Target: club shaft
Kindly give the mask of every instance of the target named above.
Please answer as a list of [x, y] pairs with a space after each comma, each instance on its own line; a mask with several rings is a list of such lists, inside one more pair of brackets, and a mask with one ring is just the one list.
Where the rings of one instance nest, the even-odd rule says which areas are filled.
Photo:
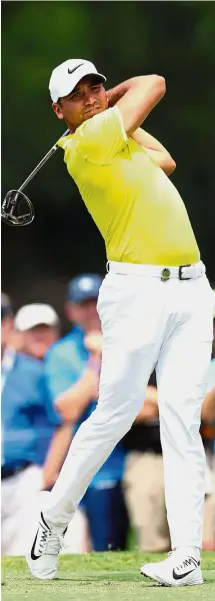
[[[56, 151], [58, 148], [57, 142], [48, 152], [35, 168], [25, 181], [24, 181], [18, 189], [20, 192], [24, 190], [24, 189], [33, 178], [44, 165], [49, 159]], [[63, 135], [60, 137], [63, 137], [69, 134], [71, 130], [67, 129]]]

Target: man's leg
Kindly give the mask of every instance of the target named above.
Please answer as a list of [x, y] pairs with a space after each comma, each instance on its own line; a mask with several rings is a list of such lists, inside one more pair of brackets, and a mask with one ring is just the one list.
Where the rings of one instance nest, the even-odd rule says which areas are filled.
[[[97, 407], [91, 415], [80, 427], [74, 438], [58, 479], [47, 499], [47, 504], [43, 508], [42, 524], [41, 528], [45, 530], [45, 535], [41, 529], [41, 543], [52, 535], [52, 529], [59, 536], [67, 526], [72, 517], [77, 506], [95, 474], [107, 458], [117, 443], [125, 434], [131, 426], [142, 405], [147, 384], [157, 358], [159, 349], [162, 339], [164, 326], [162, 308], [157, 302], [155, 297], [149, 294], [150, 282], [148, 277], [143, 285], [141, 278], [132, 278], [132, 282], [122, 276], [112, 278], [109, 273], [108, 284], [103, 290], [99, 308], [103, 332], [102, 367], [100, 381], [99, 399]], [[34, 556], [40, 557], [43, 544], [38, 544], [37, 538], [33, 550], [33, 557], [28, 557], [29, 567], [38, 578], [53, 578], [56, 572], [57, 564], [47, 572], [43, 569], [41, 560], [34, 561]], [[56, 539], [52, 546], [57, 556], [57, 544]], [[47, 558], [51, 554], [46, 550]], [[154, 291], [154, 281], [151, 285]], [[159, 327], [162, 320], [163, 326]]]
[[48, 505], [44, 510], [44, 517], [53, 525], [62, 530], [67, 526], [77, 506], [95, 474], [107, 458], [117, 443], [130, 428], [142, 405], [145, 395], [145, 391], [150, 375], [157, 360], [159, 349], [162, 342], [166, 323], [163, 314], [162, 304], [157, 304], [157, 297], [160, 281], [154, 283], [153, 278], [131, 278], [109, 273], [102, 286], [98, 307], [103, 332], [102, 359], [98, 404], [95, 410], [90, 416], [80, 427], [73, 440], [59, 477], [52, 490], [49, 497]]
[[211, 350], [211, 342], [199, 342], [192, 338], [192, 332], [186, 334], [186, 327], [181, 334], [172, 337], [164, 349], [158, 365], [157, 371], [161, 438], [164, 462], [165, 488], [168, 521], [170, 529], [172, 549], [182, 546], [188, 546], [201, 548], [202, 544], [203, 514], [205, 490], [205, 477], [206, 461], [204, 449], [199, 431], [201, 408], [206, 389], [206, 379]]
[[[47, 506], [43, 507], [44, 518], [54, 526], [63, 531], [71, 519], [77, 506], [95, 474], [102, 465], [118, 442], [130, 428], [142, 405], [151, 366], [143, 372], [141, 356], [132, 361], [132, 357], [126, 357], [121, 347], [116, 357], [116, 347], [114, 353], [110, 353], [108, 363], [110, 370], [107, 380], [103, 386], [102, 375], [101, 376], [100, 392], [104, 388], [105, 399], [100, 397], [97, 407], [87, 420], [81, 425], [72, 442], [67, 456], [58, 479], [47, 499]], [[106, 365], [106, 357], [103, 357], [103, 365]]]
[[[200, 277], [200, 281], [178, 282], [182, 287], [183, 295], [176, 300], [183, 309], [177, 320], [177, 325], [170, 330], [165, 342], [162, 347], [157, 366], [157, 375], [161, 439], [164, 463], [165, 493], [167, 512], [172, 548], [178, 550], [181, 557], [185, 554], [185, 561], [191, 561], [190, 565], [184, 567], [184, 573], [188, 576], [183, 578], [182, 560], [178, 562], [181, 569], [181, 574], [173, 568], [168, 582], [168, 570], [161, 566], [161, 571], [169, 584], [199, 584], [201, 579], [200, 574], [195, 580], [194, 567], [199, 570], [200, 552], [202, 545], [203, 514], [205, 490], [205, 471], [206, 463], [205, 454], [199, 430], [202, 402], [205, 396], [207, 381], [207, 374], [210, 361], [212, 336], [212, 305], [207, 284]], [[185, 289], [189, 286], [187, 298]], [[165, 561], [170, 563], [174, 558], [174, 554], [172, 559]], [[195, 293], [192, 297], [192, 289]]]
[[[41, 517], [35, 537], [31, 544], [30, 551], [27, 555], [27, 561], [31, 572], [37, 579], [53, 579], [56, 575], [58, 564], [58, 556], [61, 546], [60, 538], [67, 527], [92, 478], [107, 458], [117, 443], [129, 429], [141, 408], [152, 366], [151, 362], [147, 364], [148, 369], [143, 372], [141, 356], [129, 357], [121, 347], [114, 351], [103, 354], [104, 381], [101, 373], [100, 397], [97, 407], [87, 420], [83, 422], [73, 439], [70, 448], [59, 476], [51, 492], [46, 494], [46, 502], [43, 503]], [[102, 390], [105, 395], [102, 399]], [[108, 360], [106, 365], [107, 353]]]

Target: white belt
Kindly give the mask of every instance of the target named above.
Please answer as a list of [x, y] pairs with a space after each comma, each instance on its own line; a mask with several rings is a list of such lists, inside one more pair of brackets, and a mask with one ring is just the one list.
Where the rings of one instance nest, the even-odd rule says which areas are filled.
[[182, 280], [195, 279], [205, 274], [206, 270], [204, 265], [201, 260], [198, 263], [189, 265], [173, 266], [163, 266], [151, 265], [127, 263], [111, 261], [107, 261], [107, 272], [113, 272], [118, 274], [127, 275], [139, 275], [153, 277], [157, 277], [164, 281], [168, 280], [171, 278], [176, 278]]

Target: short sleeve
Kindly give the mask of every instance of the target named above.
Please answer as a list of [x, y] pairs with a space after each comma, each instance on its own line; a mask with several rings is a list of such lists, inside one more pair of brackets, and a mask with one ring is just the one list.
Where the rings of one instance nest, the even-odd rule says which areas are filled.
[[115, 106], [112, 108], [108, 109], [86, 121], [80, 126], [72, 136], [68, 136], [68, 140], [63, 138], [59, 141], [59, 145], [66, 149], [64, 151], [68, 151], [70, 146], [69, 139], [70, 137], [73, 148], [75, 144], [76, 149], [84, 158], [90, 162], [98, 164], [110, 164], [123, 149], [127, 144], [128, 139], [124, 127], [119, 107]]
[[51, 349], [46, 356], [45, 361], [45, 366], [46, 384], [51, 398], [53, 403], [54, 403], [57, 396], [71, 387], [76, 382], [78, 378], [76, 370], [73, 369], [72, 350], [68, 358], [66, 357], [61, 348], [57, 346]]
[[61, 425], [62, 421], [62, 419], [58, 413], [56, 411], [50, 394], [47, 385], [46, 377], [44, 372], [43, 376], [40, 381], [41, 404], [47, 419], [47, 425], [57, 426]]

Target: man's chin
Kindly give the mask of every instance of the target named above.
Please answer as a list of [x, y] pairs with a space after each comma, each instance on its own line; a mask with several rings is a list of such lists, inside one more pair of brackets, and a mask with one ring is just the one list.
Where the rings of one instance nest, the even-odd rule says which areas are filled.
[[91, 118], [102, 111], [106, 109], [104, 109], [100, 107], [99, 108], [93, 109], [89, 111], [87, 111], [84, 115], [84, 120], [87, 120]]

